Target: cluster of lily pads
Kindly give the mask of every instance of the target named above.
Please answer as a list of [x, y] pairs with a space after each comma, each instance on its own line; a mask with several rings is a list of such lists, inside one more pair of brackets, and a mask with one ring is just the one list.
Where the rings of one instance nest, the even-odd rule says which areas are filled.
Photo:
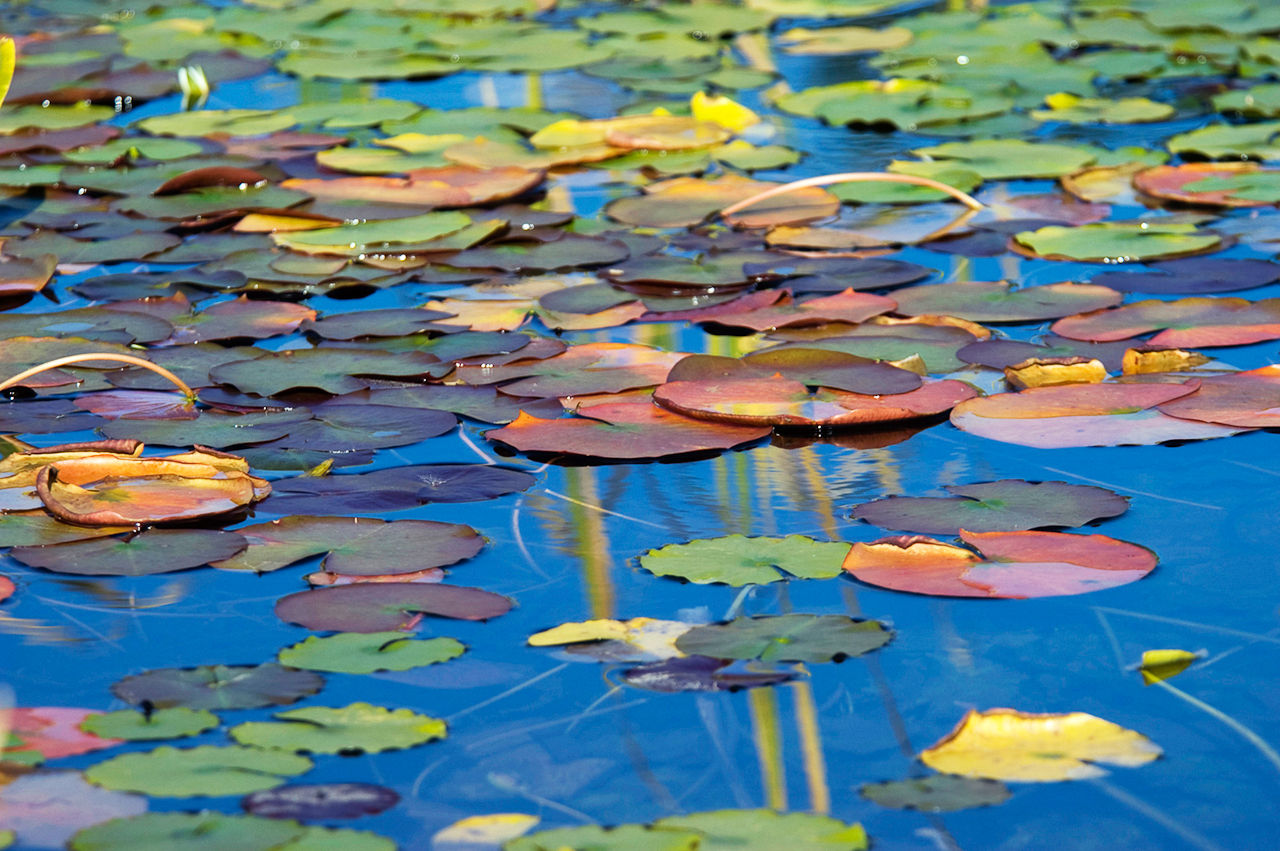
[[[446, 663], [467, 651], [456, 639], [413, 637], [424, 617], [482, 621], [506, 614], [513, 599], [448, 581], [448, 568], [477, 555], [488, 542], [471, 526], [379, 516], [428, 504], [487, 500], [531, 489], [537, 475], [495, 464], [371, 464], [392, 451], [480, 424], [494, 449], [563, 465], [688, 459], [755, 446], [833, 439], [851, 450], [887, 446], [946, 423], [981, 438], [1044, 449], [1211, 439], [1280, 425], [1280, 367], [1235, 370], [1221, 350], [1280, 339], [1280, 300], [1227, 296], [1280, 282], [1280, 266], [1263, 256], [1280, 233], [1261, 209], [1279, 203], [1280, 84], [1260, 81], [1280, 60], [1280, 14], [1259, 1], [1108, 0], [913, 14], [876, 28], [853, 21], [896, 4], [818, 0], [671, 3], [586, 12], [548, 0], [421, 0], [363, 7], [339, 0], [148, 6], [110, 11], [93, 0], [33, 0], [11, 11], [0, 61], [13, 76], [0, 115], [0, 358], [1, 362], [0, 544], [16, 562], [61, 575], [140, 576], [205, 567], [262, 574], [321, 557], [304, 588], [278, 600], [275, 615], [315, 633], [258, 665], [155, 669], [120, 679], [111, 692], [133, 710], [19, 707], [0, 736], [0, 826], [0, 847], [56, 836], [75, 851], [133, 848], [385, 851], [389, 838], [305, 823], [377, 813], [397, 804], [394, 790], [363, 784], [296, 784], [321, 756], [421, 747], [448, 735], [440, 718], [367, 703], [299, 707], [228, 727], [226, 744], [130, 751], [76, 772], [40, 768], [45, 761], [219, 730], [224, 712], [291, 704], [321, 692], [325, 674], [359, 675]], [[862, 543], [737, 536], [672, 543], [638, 557], [651, 575], [735, 586], [844, 578], [892, 591], [945, 597], [1027, 599], [1119, 588], [1153, 573], [1154, 552], [1111, 536], [1057, 531], [1122, 514], [1128, 501], [1099, 487], [1008, 480], [951, 486], [949, 498], [892, 497], [852, 507], [851, 516], [900, 535]], [[559, 624], [528, 639], [569, 659], [605, 663], [621, 685], [665, 694], [768, 688], [889, 645], [894, 631], [876, 621], [802, 612], [701, 623], [641, 617]], [[1141, 734], [1084, 713], [1036, 714], [976, 710], [919, 758], [936, 775], [861, 787], [879, 804], [935, 811], [1003, 802], [1011, 783], [1079, 779], [1157, 759], [1161, 749]], [[867, 848], [863, 829], [825, 816], [730, 809], [619, 826], [532, 831], [534, 821], [460, 823], [436, 838], [441, 848], [477, 835], [510, 851], [578, 849]], [[312, 80], [404, 81], [480, 73], [529, 73], [528, 106], [441, 109], [394, 97], [321, 100], [275, 109], [210, 106], [221, 85], [270, 73]], [[882, 171], [784, 184], [822, 154], [781, 145], [783, 121], [767, 109], [865, 134], [895, 129], [917, 135]], [[1073, 282], [945, 281], [933, 267], [886, 255], [906, 247], [925, 254], [1106, 265]], [[873, 77], [792, 91], [770, 50], [792, 58], [860, 54]], [[603, 117], [543, 108], [541, 73], [565, 71], [611, 104]], [[729, 344], [714, 355], [619, 340], [689, 324]], [[148, 813], [143, 795], [175, 799], [243, 795], [246, 814]], [[129, 111], [179, 92], [183, 108], [134, 120]], [[59, 827], [32, 814], [52, 796], [69, 812]], [[1143, 670], [1155, 682], [1190, 664], [1181, 655]], [[391, 291], [400, 306], [360, 309], [360, 299]], [[57, 435], [87, 432], [102, 440], [56, 445]], [[0, 601], [23, 593], [0, 575]]]

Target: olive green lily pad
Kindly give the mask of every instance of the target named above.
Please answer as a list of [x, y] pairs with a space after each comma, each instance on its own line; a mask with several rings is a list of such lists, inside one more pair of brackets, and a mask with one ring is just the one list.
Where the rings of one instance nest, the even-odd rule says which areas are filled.
[[[949, 200], [951, 196], [941, 191], [924, 186], [891, 182], [876, 181], [846, 183], [830, 187], [829, 191], [845, 202], [865, 204], [906, 204], [931, 203]], [[969, 193], [983, 183], [983, 177], [978, 173], [952, 160], [918, 162], [912, 161], [895, 161], [890, 163], [886, 170], [890, 173], [910, 175], [932, 179]]]
[[295, 821], [236, 815], [205, 811], [199, 813], [155, 812], [129, 818], [116, 819], [81, 830], [69, 842], [70, 851], [275, 851], [308, 830]]
[[778, 100], [778, 107], [786, 112], [820, 118], [835, 125], [857, 122], [864, 124], [889, 123], [907, 130], [933, 125], [998, 115], [1011, 108], [1012, 102], [1006, 98], [976, 94], [962, 87], [912, 79], [890, 79], [886, 80], [859, 80], [808, 89], [786, 95]]
[[184, 707], [174, 707], [145, 713], [134, 710], [125, 710], [88, 716], [80, 725], [81, 729], [99, 737], [135, 741], [181, 738], [197, 735], [217, 727], [220, 721], [214, 714], [206, 710], [194, 710]]
[[786, 614], [778, 616], [738, 618], [727, 623], [695, 627], [676, 639], [676, 646], [682, 653], [725, 659], [818, 663], [843, 660], [876, 650], [889, 642], [894, 634], [877, 621], [857, 620], [841, 615]]
[[239, 109], [225, 109], [182, 112], [150, 117], [137, 122], [136, 126], [145, 133], [156, 135], [191, 137], [204, 136], [215, 133], [224, 133], [234, 136], [250, 136], [273, 133], [293, 127], [299, 122], [287, 111], [276, 112], [269, 110]]
[[286, 112], [303, 125], [318, 124], [327, 129], [339, 129], [370, 126], [381, 122], [406, 120], [421, 111], [422, 106], [409, 101], [389, 99], [352, 99], [348, 100], [314, 102], [287, 108]]
[[231, 746], [203, 746], [187, 749], [162, 746], [151, 751], [125, 754], [94, 765], [85, 770], [85, 777], [92, 783], [112, 790], [138, 792], [157, 797], [211, 797], [246, 794], [281, 785], [287, 778], [300, 775], [310, 770], [314, 764], [307, 757], [281, 750]]
[[8, 135], [24, 129], [58, 130], [79, 127], [112, 119], [115, 114], [112, 108], [104, 106], [95, 106], [79, 103], [74, 105], [66, 106], [57, 105], [43, 106], [38, 105], [0, 108], [0, 134]]
[[277, 657], [282, 664], [297, 668], [336, 673], [365, 674], [386, 670], [399, 671], [441, 663], [460, 656], [466, 651], [465, 645], [452, 638], [444, 637], [418, 640], [403, 632], [393, 631], [374, 633], [342, 633], [328, 637], [311, 636], [299, 643], [281, 650]]
[[843, 560], [848, 552], [849, 544], [821, 542], [799, 535], [780, 537], [750, 537], [737, 534], [719, 538], [696, 540], [686, 544], [671, 544], [649, 552], [640, 558], [641, 566], [657, 575], [677, 577], [697, 584], [722, 583], [736, 586], [772, 583], [788, 577], [803, 578], [830, 578], [840, 575]]
[[13, 845], [16, 841], [16, 835], [11, 830], [0, 830], [0, 849], [6, 849]]
[[176, 160], [199, 155], [204, 152], [204, 146], [190, 140], [171, 138], [130, 137], [113, 140], [103, 145], [62, 152], [62, 158], [70, 162], [82, 164], [92, 164], [115, 163], [123, 158], [134, 160], [143, 158], [158, 161]]
[[1038, 121], [1056, 121], [1079, 124], [1097, 123], [1108, 124], [1126, 124], [1165, 121], [1177, 112], [1172, 106], [1140, 97], [1111, 99], [1107, 98], [1085, 98], [1069, 93], [1061, 92], [1049, 96], [1044, 100], [1048, 109], [1032, 110], [1030, 115]]
[[81, 527], [68, 524], [47, 515], [0, 514], [0, 547], [39, 547], [103, 537], [128, 531], [128, 527]]
[[360, 831], [344, 828], [329, 828], [318, 826], [309, 826], [301, 836], [285, 845], [280, 846], [272, 851], [396, 851], [397, 845], [393, 840], [368, 831]]
[[1233, 90], [1213, 97], [1212, 101], [1214, 109], [1220, 112], [1239, 112], [1250, 117], [1274, 117], [1280, 114], [1280, 84], [1268, 83], [1241, 90]]
[[1174, 136], [1165, 143], [1169, 151], [1176, 154], [1192, 152], [1214, 159], [1244, 159], [1263, 160], [1280, 159], [1280, 142], [1275, 139], [1280, 133], [1280, 120], [1239, 125], [1213, 125]]
[[979, 807], [997, 805], [1007, 800], [1012, 794], [1005, 784], [997, 780], [942, 774], [928, 777], [863, 785], [858, 791], [863, 797], [889, 809], [906, 809], [932, 813], [952, 812]]
[[608, 828], [592, 825], [541, 831], [511, 840], [502, 846], [503, 851], [697, 851], [702, 845], [703, 833], [670, 829], [658, 829], [636, 824], [625, 824]]
[[848, 824], [833, 818], [805, 813], [779, 813], [772, 810], [758, 809], [754, 810], [722, 810], [665, 818], [654, 823], [654, 827], [666, 830], [695, 830], [705, 835], [697, 848], [701, 851], [764, 851], [865, 851], [869, 846], [868, 837], [860, 824]]
[[360, 702], [343, 707], [307, 707], [274, 714], [277, 722], [248, 722], [230, 729], [231, 736], [242, 744], [256, 747], [325, 754], [352, 753], [375, 753], [412, 747], [446, 736], [444, 721], [403, 709], [392, 710]]
[[950, 142], [931, 147], [915, 149], [910, 152], [922, 158], [951, 161], [990, 180], [1001, 180], [1019, 178], [1051, 178], [1070, 174], [1095, 161], [1097, 155], [1088, 148], [1046, 143], [1036, 143], [1019, 140], [980, 140], [965, 142]]
[[1014, 235], [1014, 242], [1029, 254], [1050, 259], [1112, 263], [1135, 262], [1173, 258], [1212, 250], [1221, 244], [1223, 238], [1217, 234], [1201, 232], [1192, 224], [1167, 224], [1147, 223], [1133, 224], [1105, 222], [1074, 227], [1050, 226]]

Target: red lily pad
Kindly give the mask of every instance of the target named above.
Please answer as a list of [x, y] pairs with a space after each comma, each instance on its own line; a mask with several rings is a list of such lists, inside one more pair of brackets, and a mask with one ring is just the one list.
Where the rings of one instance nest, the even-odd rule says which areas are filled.
[[835, 322], [855, 324], [896, 309], [897, 303], [894, 299], [855, 291], [850, 289], [834, 295], [815, 298], [796, 303], [790, 293], [784, 290], [770, 305], [736, 311], [732, 308], [740, 302], [732, 302], [700, 310], [661, 315], [664, 320], [687, 319], [697, 322], [710, 321], [723, 325], [765, 331], [783, 327], [818, 325]]
[[250, 794], [241, 800], [241, 807], [247, 812], [257, 816], [276, 819], [294, 819], [307, 821], [335, 819], [347, 819], [377, 814], [394, 806], [401, 800], [397, 793], [385, 787], [363, 783], [327, 783], [323, 784], [298, 784], [282, 786]]
[[1129, 509], [1128, 499], [1106, 489], [1060, 482], [1032, 482], [1010, 479], [976, 484], [946, 486], [946, 490], [955, 496], [940, 498], [890, 497], [855, 506], [850, 516], [884, 528], [928, 534], [957, 534], [962, 528], [972, 532], [1018, 531], [1057, 526], [1078, 527], [1097, 519], [1118, 516]]
[[1160, 412], [1181, 419], [1244, 428], [1280, 428], [1280, 367], [1268, 366], [1246, 372], [1203, 378], [1196, 392], [1173, 399], [1158, 406]]
[[815, 349], [793, 348], [754, 353], [739, 359], [709, 355], [691, 355], [678, 362], [666, 378], [668, 382], [687, 381], [766, 379], [776, 375], [811, 386], [819, 386], [866, 395], [893, 395], [909, 392], [920, 387], [923, 381], [918, 374], [888, 364], [840, 352]]
[[522, 412], [511, 425], [484, 433], [487, 439], [504, 443], [520, 451], [619, 459], [655, 458], [689, 453], [730, 449], [768, 436], [770, 428], [716, 425], [679, 415], [650, 404], [615, 403], [591, 406], [580, 418], [542, 419]]
[[906, 315], [938, 314], [954, 316], [977, 322], [1024, 322], [1054, 319], [1117, 305], [1122, 301], [1122, 294], [1104, 286], [1064, 283], [1014, 289], [1013, 284], [1005, 282], [966, 282], [912, 287], [896, 291], [897, 312]]
[[1091, 282], [1123, 292], [1132, 292], [1181, 295], [1206, 294], [1250, 289], [1274, 283], [1280, 279], [1280, 264], [1260, 259], [1212, 258], [1188, 258], [1149, 264], [1144, 270], [1106, 272], [1092, 277]]
[[281, 479], [273, 482], [273, 495], [260, 506], [262, 511], [277, 514], [309, 513], [324, 514], [340, 511], [355, 514], [366, 514], [407, 509], [430, 503], [456, 503], [482, 501], [526, 490], [538, 480], [528, 473], [492, 465], [461, 465], [415, 465], [385, 469], [367, 473]]
[[946, 380], [930, 383], [908, 392], [889, 396], [864, 395], [839, 391], [810, 392], [804, 384], [784, 378], [714, 381], [681, 381], [664, 384], [655, 391], [654, 402], [678, 413], [699, 419], [743, 425], [816, 427], [863, 425], [932, 416], [946, 412], [959, 403], [976, 396], [978, 392], [963, 382]]
[[67, 707], [21, 707], [11, 710], [9, 734], [18, 740], [17, 744], [6, 745], [4, 751], [11, 755], [38, 754], [46, 760], [80, 755], [120, 745], [123, 740], [99, 737], [81, 730], [80, 725], [87, 717], [103, 714], [93, 710]]
[[0, 601], [2, 601], [13, 595], [16, 590], [14, 583], [6, 577], [0, 575]]
[[96, 576], [143, 576], [183, 570], [230, 558], [246, 548], [248, 542], [238, 533], [203, 529], [149, 529], [137, 535], [124, 538], [102, 538], [44, 546], [12, 548], [10, 556], [25, 564], [59, 573]]
[[863, 582], [883, 588], [933, 596], [1004, 598], [1021, 599], [1082, 594], [1128, 584], [1147, 576], [1156, 566], [1157, 556], [1145, 547], [1101, 535], [1077, 535], [1054, 532], [1028, 531], [977, 533], [960, 530], [959, 537], [974, 549], [963, 548], [925, 537], [899, 537], [854, 544], [844, 563], [844, 569]]
[[1152, 345], [1179, 348], [1194, 348], [1243, 345], [1280, 338], [1280, 298], [1266, 299], [1255, 302], [1233, 297], [1194, 297], [1171, 301], [1147, 300], [1059, 320], [1051, 327], [1055, 333], [1072, 339], [1102, 342], [1126, 339], [1155, 331], [1161, 331], [1148, 341]]
[[280, 599], [275, 606], [275, 613], [283, 621], [300, 625], [317, 632], [331, 631], [368, 633], [412, 629], [426, 616], [476, 621], [488, 620], [506, 613], [515, 603], [509, 598], [476, 588], [439, 584], [396, 583], [392, 584], [370, 583], [333, 586], [295, 593]]

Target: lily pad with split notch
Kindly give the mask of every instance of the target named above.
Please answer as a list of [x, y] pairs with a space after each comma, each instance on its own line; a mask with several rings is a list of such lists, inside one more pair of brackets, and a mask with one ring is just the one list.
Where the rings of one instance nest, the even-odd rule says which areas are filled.
[[99, 576], [143, 576], [189, 569], [231, 557], [247, 547], [247, 541], [237, 533], [202, 529], [149, 529], [127, 538], [109, 538], [103, 537], [48, 546], [16, 547], [10, 551], [10, 556], [25, 564], [64, 574]]
[[81, 729], [104, 738], [111, 738], [129, 741], [145, 741], [180, 738], [194, 736], [215, 728], [219, 725], [219, 718], [206, 710], [195, 710], [184, 707], [174, 707], [166, 709], [156, 709], [146, 713], [133, 710], [124, 710], [88, 716], [81, 724]]
[[697, 584], [721, 583], [736, 586], [773, 583], [789, 577], [801, 579], [825, 579], [840, 576], [840, 565], [848, 551], [849, 544], [822, 542], [798, 534], [781, 537], [751, 537], [736, 534], [719, 538], [701, 539], [683, 544], [672, 544], [652, 550], [640, 557], [640, 566], [659, 576], [670, 576]]
[[1066, 283], [1017, 288], [1009, 282], [966, 282], [912, 287], [897, 290], [893, 296], [898, 305], [896, 312], [910, 316], [929, 314], [953, 316], [976, 322], [1030, 322], [1058, 318], [1118, 305], [1122, 300], [1122, 294], [1104, 286]]
[[448, 433], [457, 425], [457, 418], [451, 413], [434, 410], [367, 404], [346, 404], [331, 402], [317, 405], [312, 409], [315, 418], [297, 424], [278, 443], [286, 448], [342, 452], [382, 449], [412, 444]]
[[341, 585], [294, 593], [279, 600], [274, 611], [281, 620], [301, 625], [314, 631], [329, 631], [368, 633], [410, 629], [425, 616], [481, 621], [504, 615], [515, 603], [509, 598], [476, 588], [438, 584], [376, 583]]
[[466, 651], [466, 646], [452, 638], [443, 637], [416, 639], [410, 634], [397, 631], [369, 633], [341, 633], [328, 637], [311, 636], [298, 644], [282, 649], [278, 655], [281, 663], [292, 667], [335, 673], [366, 674], [381, 671], [405, 671], [424, 666], [442, 663], [461, 656]]
[[676, 647], [686, 654], [718, 658], [775, 662], [824, 663], [863, 655], [888, 644], [894, 634], [877, 621], [857, 620], [841, 615], [784, 614], [777, 616], [741, 617], [725, 623], [695, 627], [677, 638]]
[[113, 695], [131, 705], [141, 705], [145, 702], [160, 709], [180, 706], [195, 710], [216, 710], [249, 709], [288, 704], [318, 692], [324, 685], [324, 679], [314, 672], [297, 670], [270, 663], [255, 666], [231, 666], [221, 665], [180, 668], [155, 669], [120, 680], [111, 687]]
[[1109, 271], [1093, 276], [1089, 282], [1123, 292], [1181, 295], [1210, 294], [1250, 289], [1274, 283], [1280, 279], [1280, 265], [1268, 260], [1252, 258], [1189, 258], [1152, 263], [1144, 269], [1129, 271]]

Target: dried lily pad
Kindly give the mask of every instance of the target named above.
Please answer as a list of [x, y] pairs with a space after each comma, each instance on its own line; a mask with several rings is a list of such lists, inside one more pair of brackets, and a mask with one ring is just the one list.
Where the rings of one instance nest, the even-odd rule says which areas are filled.
[[950, 315], [977, 322], [1026, 322], [1057, 318], [1118, 305], [1123, 295], [1104, 286], [1064, 283], [1014, 289], [1013, 284], [1004, 282], [968, 282], [913, 287], [899, 290], [893, 295], [898, 305], [896, 312], [911, 316], [931, 314]]
[[248, 542], [237, 533], [212, 530], [190, 529], [150, 529], [128, 538], [99, 538], [47, 546], [15, 547], [9, 554], [22, 563], [64, 574], [106, 576], [142, 576], [188, 569], [230, 557], [244, 549]]
[[941, 498], [892, 497], [855, 506], [851, 516], [884, 528], [928, 534], [958, 534], [961, 529], [971, 532], [1017, 531], [1060, 526], [1078, 527], [1097, 519], [1117, 516], [1128, 510], [1128, 499], [1101, 488], [1055, 482], [1036, 483], [1013, 479], [985, 483], [947, 486], [946, 490], [956, 496]]
[[738, 618], [727, 623], [695, 627], [676, 638], [676, 646], [682, 653], [725, 659], [819, 663], [860, 656], [884, 646], [892, 639], [892, 632], [877, 621], [856, 620], [840, 615], [787, 614], [778, 616]]
[[844, 561], [844, 569], [863, 582], [880, 587], [933, 596], [1000, 598], [1020, 599], [1081, 594], [1120, 586], [1142, 579], [1156, 567], [1156, 555], [1144, 547], [1105, 536], [1032, 531], [977, 533], [961, 530], [958, 537], [975, 549], [971, 550], [921, 536], [887, 538], [867, 544], [855, 543]]
[[279, 600], [275, 607], [276, 616], [287, 622], [296, 623], [314, 631], [328, 631], [370, 633], [412, 629], [425, 615], [466, 620], [485, 620], [505, 614], [514, 603], [509, 598], [475, 588], [435, 584], [375, 583], [342, 585], [295, 593]]
[[266, 396], [272, 396], [291, 389], [316, 388], [335, 395], [357, 391], [369, 386], [369, 382], [356, 376], [401, 377], [429, 376], [440, 368], [438, 359], [423, 352], [392, 353], [368, 349], [337, 349], [327, 348], [269, 352], [253, 360], [233, 362], [213, 367], [208, 374], [215, 382], [229, 384], [243, 392]]
[[216, 710], [247, 709], [289, 704], [319, 691], [325, 681], [318, 675], [308, 671], [299, 671], [272, 663], [256, 666], [205, 666], [183, 669], [156, 669], [124, 678], [112, 686], [112, 694], [131, 705], [140, 705], [146, 702], [160, 709], [181, 706], [195, 710]]

